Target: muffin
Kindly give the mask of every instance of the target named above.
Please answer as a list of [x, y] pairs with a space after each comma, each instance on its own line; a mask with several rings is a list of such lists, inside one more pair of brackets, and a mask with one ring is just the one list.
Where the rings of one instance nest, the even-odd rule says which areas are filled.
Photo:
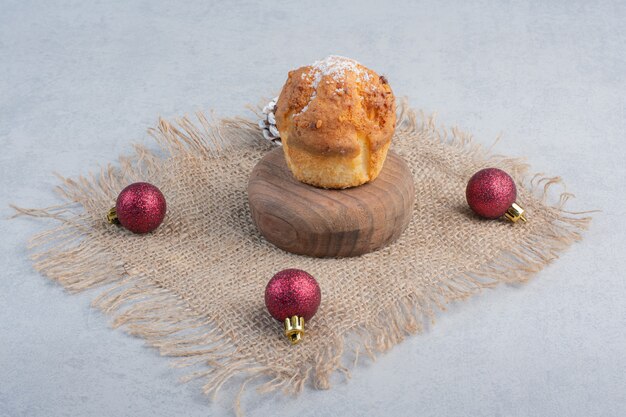
[[351, 59], [338, 56], [330, 56], [322, 60], [289, 72], [287, 80], [280, 94], [276, 108], [276, 124], [279, 131], [287, 164], [295, 177], [300, 181], [317, 187], [339, 189], [357, 186], [374, 180], [382, 169], [395, 127], [395, 98], [386, 79]]

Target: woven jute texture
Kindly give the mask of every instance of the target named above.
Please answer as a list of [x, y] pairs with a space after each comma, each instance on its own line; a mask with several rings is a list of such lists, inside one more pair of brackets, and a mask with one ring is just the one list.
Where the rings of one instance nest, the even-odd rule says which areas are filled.
[[[156, 128], [148, 130], [159, 146], [136, 146], [134, 154], [90, 176], [62, 180], [58, 189], [65, 203], [44, 210], [15, 208], [20, 214], [57, 219], [56, 227], [33, 238], [33, 258], [37, 269], [72, 292], [99, 287], [94, 306], [113, 316], [113, 324], [144, 339], [164, 355], [177, 356], [176, 365], [190, 367], [190, 378], [202, 378], [205, 393], [215, 394], [225, 383], [233, 394], [238, 412], [239, 396], [248, 382], [263, 392], [278, 390], [297, 392], [307, 385], [325, 389], [362, 358], [372, 357], [419, 331], [449, 302], [463, 299], [502, 282], [517, 283], [529, 279], [580, 237], [590, 218], [562, 209], [570, 194], [551, 196], [549, 189], [561, 179], [527, 174], [527, 166], [519, 160], [490, 154], [460, 130], [438, 127], [432, 117], [421, 116], [401, 102], [392, 149], [408, 161], [417, 190], [411, 223], [398, 241], [378, 251], [358, 257], [339, 259], [318, 259], [286, 253], [264, 240], [252, 222], [245, 190], [251, 169], [273, 145], [264, 140], [255, 121], [240, 119], [207, 120], [203, 114], [170, 122], [161, 120]], [[264, 305], [264, 287], [275, 272], [287, 268], [302, 268], [316, 277], [322, 290], [322, 302], [316, 316], [308, 323], [304, 342], [292, 347], [282, 334], [282, 325], [269, 316]], [[511, 224], [503, 220], [485, 221], [472, 214], [465, 201], [465, 186], [472, 173], [486, 167], [498, 167], [510, 173], [518, 185], [518, 201], [527, 211], [528, 223]], [[152, 234], [134, 235], [105, 221], [105, 214], [126, 184], [143, 180], [157, 185], [167, 198], [168, 210], [164, 223]]]

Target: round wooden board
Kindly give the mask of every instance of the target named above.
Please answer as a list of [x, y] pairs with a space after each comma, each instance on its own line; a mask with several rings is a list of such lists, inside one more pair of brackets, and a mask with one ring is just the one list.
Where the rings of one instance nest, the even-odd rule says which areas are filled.
[[374, 181], [360, 186], [341, 190], [335, 190], [319, 188], [302, 183], [294, 178], [286, 163], [283, 150], [279, 147], [266, 154], [253, 169], [248, 184], [248, 197], [253, 220], [264, 237], [278, 247], [289, 252], [317, 257], [342, 257], [355, 256], [374, 251], [396, 240], [406, 228], [410, 220], [415, 198], [413, 178], [407, 165], [397, 154], [389, 151], [381, 173]]

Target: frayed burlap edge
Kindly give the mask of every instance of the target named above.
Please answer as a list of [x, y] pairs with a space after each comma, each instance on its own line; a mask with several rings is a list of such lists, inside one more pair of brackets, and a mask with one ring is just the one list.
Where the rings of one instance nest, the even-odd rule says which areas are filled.
[[[410, 335], [422, 331], [425, 323], [434, 321], [436, 310], [443, 310], [450, 301], [464, 299], [482, 290], [502, 282], [517, 283], [526, 281], [557, 257], [560, 252], [581, 238], [581, 232], [591, 221], [586, 212], [570, 212], [563, 208], [573, 194], [563, 192], [554, 206], [547, 203], [554, 185], [562, 183], [561, 178], [527, 174], [528, 166], [519, 159], [495, 155], [474, 141], [470, 135], [456, 128], [448, 129], [437, 126], [434, 117], [414, 112], [404, 100], [398, 107], [397, 136], [414, 137], [454, 148], [473, 160], [502, 167], [543, 202], [552, 219], [550, 226], [538, 234], [531, 234], [511, 251], [504, 252], [482, 269], [451, 277], [441, 284], [419, 294], [412, 294], [400, 299], [389, 309], [380, 312], [375, 319], [354, 327], [352, 333], [336, 339], [309, 364], [305, 364], [297, 371], [258, 364], [253, 358], [242, 356], [227, 337], [206, 317], [195, 313], [185, 301], [146, 277], [126, 270], [125, 265], [102, 253], [102, 248], [90, 244], [90, 218], [78, 203], [85, 195], [114, 197], [123, 186], [122, 179], [135, 176], [137, 180], [159, 167], [160, 160], [167, 156], [216, 157], [254, 136], [263, 140], [255, 122], [240, 118], [210, 121], [200, 112], [195, 123], [187, 116], [172, 123], [160, 119], [157, 127], [148, 131], [161, 147], [157, 152], [136, 144], [133, 157], [121, 157], [117, 166], [110, 165], [96, 174], [75, 179], [62, 178], [58, 191], [67, 203], [42, 209], [29, 209], [12, 206], [19, 215], [56, 219], [61, 225], [33, 237], [29, 246], [35, 269], [73, 293], [100, 287], [100, 294], [91, 304], [114, 318], [112, 327], [121, 327], [128, 333], [142, 338], [163, 355], [177, 357], [174, 365], [179, 367], [194, 366], [197, 370], [183, 380], [204, 378], [203, 392], [215, 397], [224, 384], [235, 377], [240, 385], [234, 400], [236, 415], [242, 415], [240, 400], [247, 384], [260, 378], [257, 390], [263, 393], [281, 390], [287, 393], [299, 393], [309, 379], [316, 388], [329, 388], [331, 377], [337, 370], [349, 377], [349, 367], [355, 366], [364, 354], [374, 360], [377, 353], [386, 351]], [[230, 132], [228, 141], [221, 132]]]

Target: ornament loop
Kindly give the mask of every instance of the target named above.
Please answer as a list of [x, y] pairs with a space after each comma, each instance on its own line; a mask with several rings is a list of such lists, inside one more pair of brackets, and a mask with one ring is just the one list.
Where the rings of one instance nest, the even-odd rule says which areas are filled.
[[505, 212], [505, 217], [509, 220], [514, 223], [518, 221], [518, 220], [522, 220], [524, 222], [528, 221], [527, 220], [525, 214], [525, 210], [520, 206], [516, 203], [513, 203], [509, 209]]
[[289, 339], [292, 345], [298, 344], [304, 334], [304, 318], [302, 317], [294, 316], [290, 318], [285, 318], [284, 326], [285, 330], [284, 333]]

